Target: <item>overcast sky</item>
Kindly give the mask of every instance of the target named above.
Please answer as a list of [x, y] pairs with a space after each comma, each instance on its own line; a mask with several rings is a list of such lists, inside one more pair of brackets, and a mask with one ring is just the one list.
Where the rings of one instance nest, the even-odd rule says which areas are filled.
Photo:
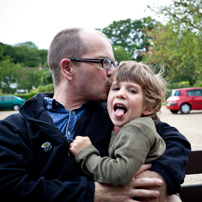
[[81, 27], [90, 29], [103, 28], [109, 25], [114, 21], [124, 20], [130, 18], [134, 20], [149, 16], [156, 18], [158, 20], [154, 13], [147, 9], [147, 5], [154, 5], [167, 5], [170, 0], [99, 0], [101, 1], [93, 0], [0, 0], [0, 42], [11, 45], [28, 41], [32, 41], [40, 49], [48, 49], [52, 38], [61, 30], [68, 27]]

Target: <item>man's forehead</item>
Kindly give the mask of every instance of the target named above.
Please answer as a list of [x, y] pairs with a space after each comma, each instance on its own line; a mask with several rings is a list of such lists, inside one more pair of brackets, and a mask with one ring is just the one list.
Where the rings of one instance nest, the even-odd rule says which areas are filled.
[[103, 58], [107, 57], [111, 59], [112, 60], [114, 60], [114, 56], [113, 54], [112, 47], [109, 40], [102, 32], [95, 30], [82, 30], [80, 33], [82, 38], [88, 47], [88, 52], [85, 54], [92, 54], [95, 56], [93, 57]]

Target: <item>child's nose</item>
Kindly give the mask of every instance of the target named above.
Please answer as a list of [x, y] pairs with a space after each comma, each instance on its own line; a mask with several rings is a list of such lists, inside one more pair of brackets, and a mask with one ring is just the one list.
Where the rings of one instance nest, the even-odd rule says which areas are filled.
[[119, 90], [117, 93], [116, 97], [120, 99], [126, 99], [127, 95], [126, 97], [126, 94], [124, 90]]

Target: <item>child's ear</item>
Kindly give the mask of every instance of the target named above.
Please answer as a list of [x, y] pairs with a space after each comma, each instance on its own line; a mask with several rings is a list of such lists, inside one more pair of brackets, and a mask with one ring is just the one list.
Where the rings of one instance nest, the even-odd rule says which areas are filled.
[[68, 59], [62, 59], [60, 63], [61, 71], [63, 75], [68, 81], [72, 80], [73, 73], [72, 68], [72, 64], [70, 60]]
[[152, 109], [146, 108], [143, 112], [142, 114], [145, 115], [151, 115], [155, 110], [155, 108], [150, 108]]

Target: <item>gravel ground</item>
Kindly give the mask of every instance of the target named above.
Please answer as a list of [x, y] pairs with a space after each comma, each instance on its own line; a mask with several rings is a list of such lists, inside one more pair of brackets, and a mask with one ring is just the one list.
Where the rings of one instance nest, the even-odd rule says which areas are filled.
[[[159, 116], [161, 120], [161, 121], [166, 122], [172, 126], [176, 127], [188, 140], [191, 144], [192, 150], [202, 150], [202, 111], [196, 110], [191, 111], [190, 114], [181, 114], [179, 111], [178, 114], [173, 114], [163, 106], [161, 110], [161, 112]], [[197, 184], [202, 183], [202, 174], [198, 175], [190, 175], [185, 178], [185, 180], [184, 184]]]
[[[192, 146], [192, 150], [202, 150], [202, 111], [194, 110], [190, 112], [190, 114], [185, 115], [178, 112], [178, 114], [173, 114], [163, 106], [161, 110], [161, 112], [159, 116], [161, 120], [161, 121], [166, 122], [172, 126], [176, 127], [188, 140], [191, 144]], [[198, 176], [191, 175], [185, 178], [185, 184], [192, 183], [190, 184], [197, 183], [202, 183], [202, 175], [196, 175]], [[4, 118], [13, 113], [17, 113], [19, 111], [0, 111], [0, 120]]]
[[14, 113], [18, 113], [18, 111], [0, 111], [0, 120], [1, 120]]
[[190, 114], [181, 114], [179, 111], [178, 114], [173, 114], [163, 106], [159, 115], [161, 121], [166, 122], [172, 126], [176, 127], [184, 136], [188, 139], [192, 146], [192, 150], [201, 150], [202, 148], [202, 111], [196, 110], [191, 111]]

